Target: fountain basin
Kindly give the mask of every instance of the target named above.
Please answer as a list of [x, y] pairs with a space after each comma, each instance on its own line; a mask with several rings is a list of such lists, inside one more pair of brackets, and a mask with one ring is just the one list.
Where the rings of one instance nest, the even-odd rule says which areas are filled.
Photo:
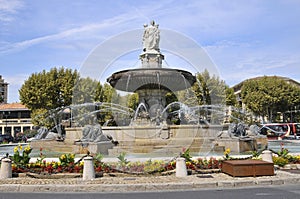
[[106, 80], [110, 83], [110, 85], [118, 90], [130, 92], [134, 92], [138, 90], [149, 89], [158, 89], [172, 91], [177, 91], [186, 89], [192, 86], [196, 82], [196, 78], [191, 73], [184, 70], [177, 69], [161, 68], [139, 68], [137, 69], [125, 70], [114, 73]]

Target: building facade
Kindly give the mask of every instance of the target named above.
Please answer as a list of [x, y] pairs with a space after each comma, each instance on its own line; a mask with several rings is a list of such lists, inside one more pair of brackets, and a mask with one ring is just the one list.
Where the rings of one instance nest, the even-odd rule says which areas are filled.
[[18, 133], [27, 131], [33, 129], [33, 125], [31, 122], [31, 113], [29, 109], [28, 109], [23, 105], [19, 103], [13, 103], [11, 104], [0, 104], [0, 134], [10, 134], [15, 137]]
[[7, 103], [8, 93], [8, 83], [4, 81], [4, 78], [3, 80], [1, 74], [0, 76], [0, 104], [3, 103]]

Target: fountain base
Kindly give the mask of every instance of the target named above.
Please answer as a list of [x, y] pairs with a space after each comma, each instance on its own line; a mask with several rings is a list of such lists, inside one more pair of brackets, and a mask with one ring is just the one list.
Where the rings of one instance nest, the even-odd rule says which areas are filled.
[[[127, 154], [144, 155], [146, 154], [158, 156], [175, 156], [182, 152], [185, 149], [190, 149], [191, 153], [196, 155], [219, 154], [223, 154], [225, 148], [230, 148], [233, 153], [241, 153], [255, 149], [263, 149], [267, 147], [267, 139], [262, 137], [254, 137], [249, 140], [244, 140], [233, 138], [224, 139], [220, 140], [217, 136], [219, 134], [223, 127], [222, 125], [212, 125], [208, 126], [198, 125], [163, 125], [159, 126], [125, 126], [103, 127], [102, 128], [103, 133], [110, 136], [119, 143], [117, 146], [108, 145], [96, 146], [90, 145], [89, 152], [104, 151], [107, 149], [107, 155], [112, 156], [116, 156], [123, 152]], [[68, 128], [66, 131], [66, 137], [65, 142], [74, 143], [80, 139], [82, 130], [81, 128]], [[80, 152], [80, 149], [85, 149], [78, 143], [76, 152]]]
[[113, 148], [114, 146], [114, 144], [113, 143], [109, 141], [104, 141], [106, 142], [75, 142], [75, 146], [73, 149], [73, 153], [78, 154], [88, 154], [86, 153], [96, 154], [100, 153], [104, 155], [108, 155], [108, 150]]
[[266, 137], [252, 137], [247, 139], [243, 139], [226, 137], [219, 138], [218, 136], [223, 127], [222, 125], [212, 125], [208, 126], [198, 125], [163, 125], [159, 126], [124, 126], [102, 127], [103, 134], [111, 136], [113, 140], [117, 141], [119, 145], [115, 145], [111, 142], [81, 142], [80, 139], [82, 136], [82, 128], [66, 128], [66, 139], [62, 142], [43, 140], [31, 142], [32, 148], [42, 148], [47, 150], [66, 153], [85, 154], [89, 151], [92, 154], [100, 153], [104, 155], [113, 156], [117, 156], [121, 153], [125, 153], [129, 155], [142, 156], [155, 156], [159, 157], [170, 156], [177, 156], [186, 149], [189, 149], [191, 154], [200, 156], [215, 155], [223, 155], [223, 153], [226, 148], [230, 148], [232, 153], [237, 154], [243, 153], [249, 151], [266, 149], [268, 142]]

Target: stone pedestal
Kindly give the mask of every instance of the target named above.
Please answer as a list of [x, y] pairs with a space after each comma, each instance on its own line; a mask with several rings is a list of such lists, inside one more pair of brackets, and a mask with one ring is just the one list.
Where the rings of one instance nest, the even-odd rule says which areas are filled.
[[186, 165], [185, 158], [177, 158], [176, 161], [176, 177], [186, 177], [187, 175], [187, 170]]
[[[139, 99], [139, 103], [145, 103], [148, 110], [149, 116], [152, 120], [153, 119], [157, 117], [160, 116], [162, 110], [165, 108], [166, 104], [166, 95], [169, 91], [162, 89], [155, 89], [151, 88], [153, 89], [143, 89], [136, 91], [138, 93]], [[160, 81], [159, 77], [159, 73], [156, 74], [158, 75], [156, 79], [156, 80], [152, 82], [152, 81], [149, 83], [154, 84], [155, 84]]]
[[164, 55], [154, 50], [152, 51], [148, 51], [140, 55], [140, 57], [142, 64], [142, 68], [162, 68], [162, 60], [164, 60]]
[[0, 179], [3, 179], [12, 178], [12, 169], [11, 160], [7, 158], [3, 158], [5, 159], [2, 159], [1, 164], [0, 175]]
[[269, 150], [264, 150], [262, 153], [262, 160], [264, 161], [273, 163], [272, 154], [273, 153]]
[[222, 146], [225, 148], [230, 148], [231, 152], [238, 153], [246, 152], [249, 151], [253, 151], [262, 149], [266, 148], [267, 145], [266, 144], [261, 142], [263, 140], [267, 140], [267, 138], [260, 138], [259, 142], [258, 144], [258, 139], [254, 137], [244, 138], [243, 139], [236, 137], [238, 138], [231, 138], [227, 137], [229, 138], [220, 138], [215, 140], [214, 143], [218, 146]]
[[86, 157], [82, 160], [84, 161], [83, 176], [83, 180], [91, 180], [95, 178], [95, 173], [93, 161], [93, 157]]

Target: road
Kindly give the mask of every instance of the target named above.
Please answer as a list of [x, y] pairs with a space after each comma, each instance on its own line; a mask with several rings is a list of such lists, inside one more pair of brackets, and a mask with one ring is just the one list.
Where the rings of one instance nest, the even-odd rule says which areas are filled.
[[170, 191], [166, 192], [162, 191], [158, 192], [138, 192], [116, 193], [0, 193], [0, 199], [16, 199], [14, 198], [27, 199], [37, 198], [46, 199], [87, 199], [142, 199], [151, 199], [155, 198], [160, 199], [180, 199], [184, 198], [193, 199], [205, 198], [214, 199], [220, 199], [218, 198], [227, 199], [239, 198], [246, 199], [291, 199], [300, 198], [300, 185], [280, 185], [282, 186], [255, 187], [247, 188], [225, 189], [218, 188], [218, 189], [201, 190], [191, 191]]

